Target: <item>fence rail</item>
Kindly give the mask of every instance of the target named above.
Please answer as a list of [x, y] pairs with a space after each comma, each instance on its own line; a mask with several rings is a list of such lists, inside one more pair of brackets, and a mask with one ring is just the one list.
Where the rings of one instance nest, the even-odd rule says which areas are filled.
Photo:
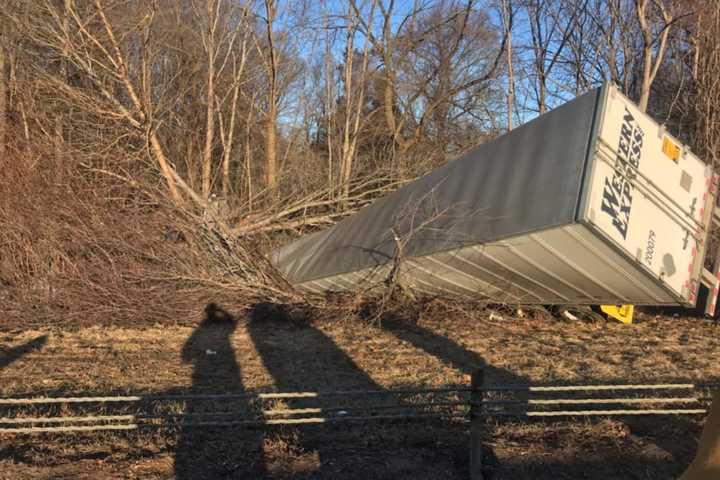
[[[488, 385], [483, 380], [483, 370], [473, 372], [470, 385], [430, 389], [367, 390], [318, 392], [274, 392], [210, 394], [125, 395], [0, 398], [0, 435], [90, 433], [104, 431], [128, 431], [146, 428], [163, 429], [290, 425], [299, 426], [350, 422], [447, 420], [470, 423], [470, 467], [472, 480], [482, 479], [482, 443], [485, 421], [490, 418], [536, 419], [566, 417], [660, 415], [703, 415], [708, 398], [697, 393], [719, 388], [718, 384], [674, 383], [587, 385]], [[237, 410], [237, 400], [243, 400], [248, 408]], [[228, 403], [236, 408], [232, 410], [223, 409]], [[210, 410], [198, 409], [199, 404]], [[62, 411], [62, 415], [50, 415]]]
[[0, 405], [18, 405], [64, 403], [97, 403], [120, 402], [158, 401], [167, 400], [223, 400], [236, 399], [259, 400], [305, 398], [316, 398], [346, 396], [400, 395], [469, 392], [471, 388], [411, 389], [381, 390], [355, 390], [343, 391], [307, 392], [244, 393], [212, 394], [146, 395], [112, 396], [62, 397], [36, 397], [0, 398]]

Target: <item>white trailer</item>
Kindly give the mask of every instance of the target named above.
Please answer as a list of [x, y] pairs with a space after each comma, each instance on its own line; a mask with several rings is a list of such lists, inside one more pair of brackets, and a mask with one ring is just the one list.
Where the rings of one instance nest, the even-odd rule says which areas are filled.
[[523, 304], [618, 304], [695, 306], [701, 282], [710, 290], [706, 313], [713, 314], [718, 294], [717, 262], [713, 273], [704, 264], [711, 226], [717, 221], [718, 174], [614, 87], [608, 84], [585, 94], [491, 142], [482, 145], [374, 203], [325, 231], [306, 236], [274, 253], [273, 259], [281, 271], [299, 288], [312, 293], [379, 289], [390, 270], [400, 268], [399, 280], [418, 295], [446, 296]]

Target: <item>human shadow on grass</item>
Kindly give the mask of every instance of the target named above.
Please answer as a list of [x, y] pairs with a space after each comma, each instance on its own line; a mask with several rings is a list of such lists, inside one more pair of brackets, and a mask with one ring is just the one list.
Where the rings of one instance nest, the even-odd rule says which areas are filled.
[[48, 335], [42, 335], [26, 343], [19, 346], [6, 349], [0, 347], [0, 370], [8, 366], [30, 352], [41, 349], [47, 341]]
[[[334, 340], [310, 322], [307, 312], [299, 306], [259, 303], [250, 310], [249, 334], [266, 370], [271, 376], [278, 392], [304, 391], [321, 392], [354, 391], [381, 391], [385, 389], [371, 378]], [[290, 436], [297, 458], [294, 465], [288, 465], [286, 475], [314, 478], [374, 478], [372, 472], [414, 468], [410, 466], [398, 467], [399, 463], [412, 463], [397, 451], [390, 459], [386, 455], [378, 456], [377, 452], [392, 447], [397, 440], [408, 450], [403, 436], [407, 430], [398, 424], [362, 421], [349, 424], [308, 425], [283, 431]], [[407, 406], [407, 401], [394, 395], [343, 395], [329, 397], [292, 399], [273, 407], [278, 408], [321, 408], [320, 412], [311, 415], [328, 418], [398, 412], [391, 409], [372, 410], [393, 405]], [[349, 445], [347, 436], [354, 438]]]
[[[255, 427], [232, 428], [188, 425], [192, 423], [228, 420], [205, 416], [203, 414], [228, 408], [228, 401], [218, 402], [205, 399], [192, 399], [185, 402], [185, 414], [192, 415], [183, 419], [175, 453], [175, 473], [177, 479], [263, 478], [265, 471], [261, 447], [263, 430]], [[242, 394], [245, 390], [242, 383], [240, 367], [237, 362], [232, 344], [232, 337], [237, 325], [236, 319], [226, 311], [214, 304], [205, 306], [205, 317], [185, 343], [182, 350], [182, 361], [193, 363], [192, 386], [188, 394]], [[232, 410], [243, 416], [253, 412], [253, 407], [247, 399], [234, 398], [229, 402]]]

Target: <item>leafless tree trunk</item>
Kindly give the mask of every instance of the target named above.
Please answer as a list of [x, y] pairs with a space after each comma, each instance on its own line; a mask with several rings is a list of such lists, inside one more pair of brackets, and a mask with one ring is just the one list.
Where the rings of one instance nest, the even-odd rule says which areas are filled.
[[277, 189], [278, 184], [277, 171], [277, 128], [278, 106], [278, 81], [277, 76], [278, 72], [277, 55], [274, 32], [273, 33], [275, 17], [277, 12], [275, 0], [264, 0], [265, 14], [267, 51], [264, 55], [268, 79], [268, 84], [267, 91], [268, 101], [266, 124], [266, 185], [274, 197], [278, 194]]
[[248, 209], [252, 210], [253, 208], [254, 195], [253, 190], [252, 161], [252, 153], [251, 144], [252, 140], [251, 135], [252, 117], [254, 113], [256, 94], [254, 93], [249, 103], [247, 114], [245, 121], [244, 161], [244, 169], [246, 185]]
[[[355, 48], [354, 40], [357, 32], [358, 20], [353, 9], [348, 8], [348, 22], [346, 39], [344, 75], [345, 119], [343, 129], [343, 141], [340, 168], [340, 180], [342, 200], [340, 205], [343, 209], [350, 194], [350, 184], [354, 160], [365, 100], [365, 93], [369, 54], [371, 45], [370, 41], [366, 40], [361, 59], [361, 64], [357, 80], [354, 66], [355, 58]], [[375, 2], [370, 12], [369, 24], [371, 25], [374, 14]]]
[[232, 90], [232, 97], [230, 105], [230, 115], [229, 124], [225, 130], [221, 115], [219, 119], [220, 121], [221, 139], [223, 146], [222, 171], [222, 192], [224, 200], [228, 198], [230, 186], [230, 164], [233, 151], [236, 116], [238, 105], [238, 101], [240, 86], [240, 82], [236, 80], [235, 84]]
[[212, 154], [215, 132], [215, 87], [217, 46], [217, 32], [220, 4], [220, 0], [206, 0], [207, 14], [207, 31], [203, 37], [203, 41], [207, 56], [207, 77], [206, 96], [207, 100], [206, 113], [206, 124], [205, 141], [203, 150], [202, 165], [202, 195], [206, 202], [210, 194], [211, 187], [212, 167]]
[[512, 39], [513, 8], [511, 0], [501, 0], [502, 17], [504, 30], [506, 38], [506, 61], [508, 81], [507, 90], [507, 131], [513, 130], [513, 116], [515, 100], [515, 85], [513, 60]]
[[[349, 183], [354, 153], [354, 143], [352, 137], [354, 132], [350, 132], [354, 117], [353, 106], [354, 100], [353, 87], [355, 48], [354, 49], [355, 23], [353, 20], [349, 20], [347, 31], [344, 68], [343, 71], [343, 76], [345, 87], [344, 95], [345, 99], [345, 110], [343, 130], [343, 140], [340, 164], [340, 181], [341, 195], [342, 199], [347, 198], [349, 191]], [[362, 110], [362, 99], [360, 99], [358, 108]], [[364, 88], [361, 84], [360, 89]]]
[[636, 13], [642, 35], [643, 45], [642, 60], [643, 58], [642, 82], [640, 87], [639, 106], [642, 111], [647, 110], [651, 87], [664, 58], [672, 18], [666, 7], [663, 4], [661, 0], [651, 0], [661, 14], [665, 24], [663, 27], [659, 36], [659, 43], [655, 55], [653, 52], [653, 47], [657, 40], [653, 38], [652, 30], [648, 22], [648, 6], [649, 0], [635, 0]]
[[[233, 66], [232, 75], [233, 84], [231, 90], [231, 98], [229, 107], [230, 113], [229, 123], [226, 127], [223, 121], [222, 108], [223, 100], [217, 99], [219, 115], [221, 140], [223, 147], [222, 170], [222, 190], [223, 198], [227, 201], [230, 191], [230, 165], [234, 148], [234, 143], [238, 105], [243, 76], [247, 59], [247, 36], [246, 33], [243, 37], [240, 47], [239, 60], [237, 54], [232, 50], [233, 42], [231, 42], [229, 51], [233, 58], [232, 62]], [[249, 11], [245, 8], [242, 19], [244, 22]]]
[[[324, 63], [325, 67], [324, 112], [324, 116], [323, 121], [325, 126], [327, 153], [327, 187], [330, 198], [335, 198], [334, 161], [335, 100], [334, 77], [334, 63], [332, 55], [332, 46], [330, 34], [326, 33], [325, 44], [325, 56]], [[330, 15], [326, 13], [325, 20], [325, 24], [326, 32], [330, 32], [329, 25], [329, 19]]]

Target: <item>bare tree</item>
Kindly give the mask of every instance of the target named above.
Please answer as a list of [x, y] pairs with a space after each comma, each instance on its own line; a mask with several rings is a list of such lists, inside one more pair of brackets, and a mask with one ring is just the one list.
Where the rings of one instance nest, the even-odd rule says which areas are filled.
[[524, 9], [530, 29], [531, 49], [532, 55], [531, 68], [533, 81], [531, 86], [539, 114], [545, 113], [548, 106], [548, 83], [555, 68], [559, 63], [569, 43], [572, 34], [577, 27], [580, 14], [586, 9], [588, 0], [581, 0], [569, 10], [570, 15], [563, 15], [563, 3], [559, 0], [524, 0]]
[[[363, 118], [368, 69], [368, 64], [371, 42], [366, 40], [361, 54], [356, 59], [355, 40], [359, 23], [356, 11], [352, 7], [348, 7], [348, 23], [346, 29], [345, 55], [343, 72], [344, 94], [345, 105], [344, 112], [344, 124], [342, 130], [343, 139], [340, 163], [341, 208], [345, 208], [345, 203], [350, 194], [350, 184], [360, 129]], [[368, 24], [371, 28], [376, 3], [373, 2], [369, 15]], [[355, 64], [356, 60], [362, 64], [356, 72]]]
[[277, 175], [277, 124], [279, 103], [278, 66], [278, 53], [276, 45], [274, 32], [277, 7], [275, 0], [264, 0], [265, 16], [265, 48], [261, 47], [261, 42], [256, 43], [264, 61], [268, 80], [267, 91], [266, 134], [266, 185], [273, 195], [277, 195], [278, 180]]
[[[603, 81], [609, 81], [618, 86], [624, 93], [631, 95], [638, 66], [637, 53], [638, 34], [636, 26], [634, 5], [625, 0], [590, 0], [578, 16], [578, 28], [573, 31], [569, 39], [570, 55], [565, 64], [570, 71], [566, 72], [573, 77], [577, 92]], [[578, 2], [586, 0], [572, 0], [565, 5], [565, 10], [575, 10], [579, 7]]]
[[202, 193], [203, 197], [206, 202], [210, 194], [211, 184], [212, 150], [214, 141], [215, 115], [215, 90], [216, 62], [218, 53], [218, 22], [220, 14], [219, 10], [221, 3], [219, 0], [206, 0], [207, 28], [203, 35], [203, 43], [207, 56], [207, 85], [206, 93], [207, 97], [205, 143], [204, 145], [202, 163]]
[[642, 78], [640, 87], [639, 106], [642, 111], [647, 110], [651, 87], [664, 58], [667, 45], [667, 41], [673, 19], [669, 11], [664, 4], [662, 0], [652, 0], [652, 5], [658, 10], [664, 23], [660, 27], [660, 32], [656, 35], [653, 34], [653, 30], [648, 18], [650, 13], [648, 7], [650, 0], [635, 0], [635, 6], [637, 18], [642, 36], [642, 58], [643, 62], [642, 71]]
[[[134, 1], [116, 2], [110, 7], [98, 0], [83, 5], [67, 0], [59, 8], [55, 2], [47, 0], [37, 4], [33, 20], [27, 23], [21, 17], [10, 17], [37, 47], [35, 56], [49, 51], [62, 62], [59, 71], [37, 70], [36, 82], [50, 95], [62, 100], [63, 109], [56, 116], [55, 137], [63, 131], [57, 127], [59, 121], [68, 122], [73, 114], [79, 122], [94, 117], [114, 126], [116, 138], [109, 137], [107, 127], [104, 133], [105, 148], [120, 148], [128, 139], [144, 142], [148, 153], [160, 172], [174, 201], [181, 206], [189, 199], [195, 207], [204, 208], [218, 174], [222, 172], [222, 192], [229, 195], [231, 180], [230, 167], [236, 142], [237, 116], [242, 86], [250, 80], [245, 76], [251, 26], [249, 9], [244, 5], [226, 0], [214, 0], [201, 7], [195, 2], [189, 3], [189, 21], [177, 22], [187, 26], [198, 25], [200, 51], [184, 47], [185, 38], [169, 28], [165, 30], [167, 20], [176, 13], [173, 9], [160, 10], [155, 2], [138, 6]], [[203, 137], [200, 159], [200, 191], [195, 191], [192, 138]], [[192, 123], [198, 116], [198, 110], [186, 109], [187, 99], [204, 99], [204, 129], [198, 130]], [[205, 73], [204, 85], [193, 80], [201, 70]], [[77, 138], [90, 135], [92, 131], [77, 131]], [[195, 53], [204, 52], [204, 56], [185, 60]], [[177, 149], [175, 143], [186, 144], [186, 150]], [[178, 19], [186, 15], [178, 10]], [[37, 62], [32, 68], [41, 68]]]
[[414, 47], [406, 53], [408, 59], [402, 71], [401, 89], [411, 92], [398, 97], [406, 123], [414, 127], [412, 137], [417, 144], [423, 137], [445, 147], [440, 150], [444, 157], [446, 153], [455, 154], [463, 149], [462, 132], [490, 124], [494, 130], [495, 117], [501, 115], [500, 100], [504, 95], [496, 90], [501, 70], [501, 63], [510, 31], [502, 26], [494, 25], [485, 10], [475, 8], [474, 2], [444, 2], [419, 14], [413, 31], [403, 32]]
[[[684, 81], [698, 82], [702, 76], [700, 46], [693, 47], [692, 73], [684, 76], [684, 49], [677, 20], [685, 14], [678, 1], [662, 0], [494, 0], [491, 5], [475, 0], [350, 0], [347, 4], [281, 1], [243, 2], [232, 0], [144, 1], [4, 0], [3, 19], [20, 31], [17, 54], [5, 49], [6, 128], [17, 129], [27, 143], [45, 141], [43, 147], [95, 172], [103, 169], [128, 180], [141, 176], [160, 182], [177, 204], [203, 213], [214, 193], [233, 208], [227, 213], [228, 229], [237, 233], [327, 224], [357, 208], [399, 180], [412, 178], [529, 117], [605, 80], [615, 81], [629, 94], [647, 96], [647, 79], [656, 92], [673, 86], [664, 78], [664, 61]], [[686, 121], [696, 121], [688, 102], [682, 106]], [[651, 98], [650, 111], [659, 110]], [[317, 18], [326, 28], [316, 29]]]
[[[219, 123], [221, 139], [223, 149], [222, 166], [222, 193], [224, 198], [228, 197], [231, 188], [230, 165], [234, 152], [234, 143], [237, 119], [237, 114], [239, 106], [239, 98], [245, 64], [247, 59], [247, 36], [245, 36], [241, 44], [242, 46], [239, 55], [232, 51], [232, 77], [233, 85], [229, 92], [231, 96], [229, 107], [229, 123], [226, 125], [223, 119], [224, 117], [222, 112], [219, 113]], [[222, 99], [216, 98], [217, 107], [220, 111], [226, 97]]]
[[[324, 74], [324, 80], [325, 84], [323, 102], [323, 119], [325, 138], [327, 153], [327, 187], [329, 195], [332, 199], [335, 195], [334, 162], [334, 138], [333, 134], [335, 129], [335, 93], [334, 70], [335, 64], [332, 53], [333, 43], [329, 21], [330, 15], [326, 10], [325, 19], [325, 25], [326, 33], [325, 40], [324, 65], [325, 69]], [[321, 130], [318, 126], [317, 132], [318, 142]]]
[[515, 98], [515, 84], [513, 58], [512, 39], [512, 29], [514, 14], [512, 0], [501, 0], [501, 14], [503, 21], [504, 34], [507, 38], [506, 43], [506, 57], [507, 79], [507, 130], [510, 131], [513, 127], [513, 121]]
[[697, 127], [696, 142], [701, 153], [716, 167], [720, 162], [720, 83], [718, 79], [720, 75], [720, 10], [710, 5], [706, 5], [705, 8], [698, 8], [696, 34], [696, 52], [693, 56], [693, 69], [696, 73], [697, 99], [694, 103], [696, 109]]
[[248, 209], [253, 210], [254, 193], [252, 167], [252, 124], [253, 126], [252, 117], [254, 113], [257, 94], [253, 93], [248, 104], [247, 115], [245, 120], [244, 165], [245, 184], [247, 192], [247, 199]]
[[[420, 4], [416, 2], [411, 10], [405, 12], [396, 21], [398, 5], [393, 1], [378, 3], [379, 23], [377, 29], [372, 29], [363, 18], [355, 2], [351, 2], [361, 21], [359, 26], [373, 44], [373, 53], [377, 56], [378, 72], [374, 96], [381, 109], [392, 147], [392, 160], [401, 177], [406, 177], [410, 150], [432, 135], [435, 145], [448, 145], [448, 132], [460, 132], [464, 129], [449, 126], [460, 119], [470, 123], [480, 120], [485, 113], [476, 109], [484, 101], [501, 62], [507, 37], [504, 33], [498, 47], [497, 28], [491, 24], [485, 11], [478, 8], [474, 0], [463, 1], [444, 0], [433, 4]], [[450, 142], [449, 147], [439, 149], [443, 155], [458, 148]]]

